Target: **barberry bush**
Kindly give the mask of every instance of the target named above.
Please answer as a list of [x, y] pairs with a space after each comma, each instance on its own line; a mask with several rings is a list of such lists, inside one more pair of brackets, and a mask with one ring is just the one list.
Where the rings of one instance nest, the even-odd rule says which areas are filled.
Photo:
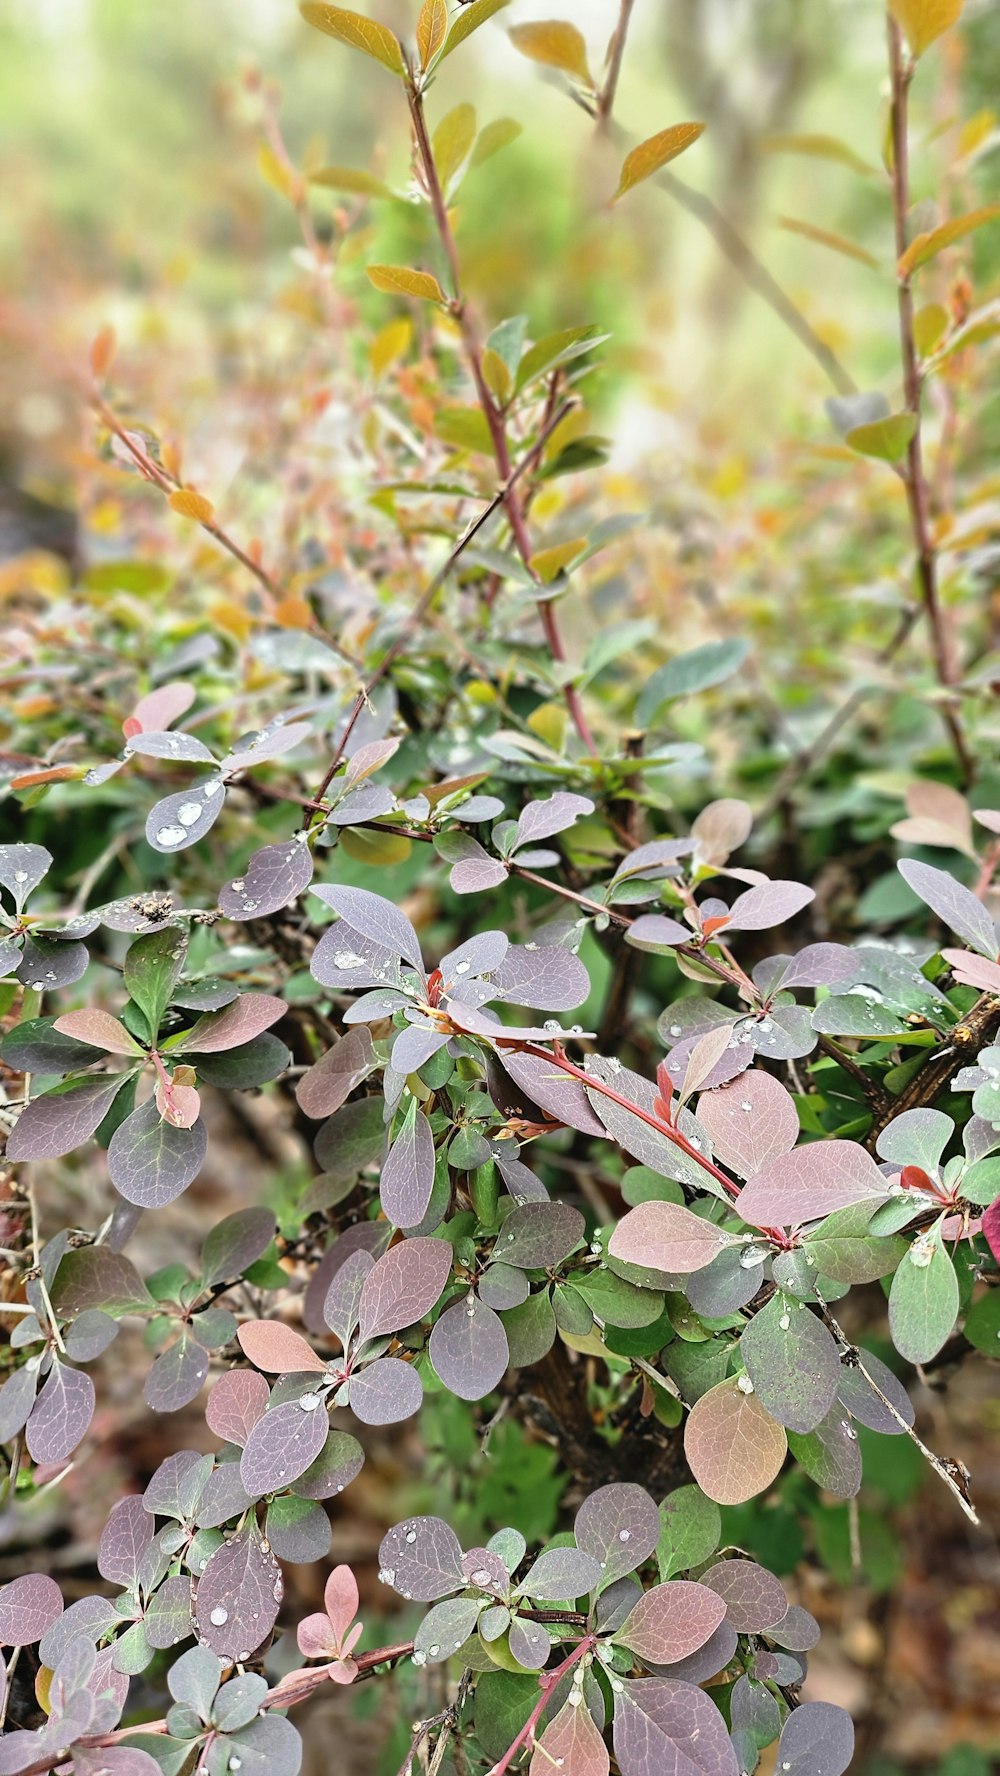
[[[87, 400], [95, 474], [128, 505], [132, 551], [93, 559], [53, 611], [18, 593], [0, 889], [5, 1157], [3, 1321], [10, 1330], [0, 1402], [7, 1514], [28, 1519], [86, 1459], [110, 1345], [143, 1329], [145, 1411], [201, 1414], [205, 1431], [115, 1504], [100, 1535], [92, 1590], [69, 1603], [41, 1570], [0, 1586], [0, 1633], [9, 1687], [0, 1776], [72, 1769], [84, 1776], [297, 1776], [303, 1704], [327, 1686], [376, 1685], [411, 1716], [399, 1773], [749, 1776], [763, 1756], [791, 1776], [841, 1776], [855, 1755], [851, 1717], [804, 1681], [819, 1624], [786, 1588], [808, 1523], [838, 1578], [865, 1568], [880, 1525], [857, 1501], [869, 1459], [884, 1472], [907, 1449], [973, 1526], [976, 1494], [962, 1461], [924, 1440], [910, 1395], [932, 1367], [1000, 1351], [1000, 944], [992, 912], [1000, 827], [989, 625], [976, 589], [992, 490], [976, 459], [977, 391], [998, 318], [970, 281], [972, 238], [999, 206], [961, 201], [983, 133], [966, 124], [937, 207], [911, 196], [910, 96], [932, 80], [961, 0], [890, 0], [882, 170], [868, 166], [883, 329], [899, 341], [884, 393], [860, 388], [723, 215], [666, 168], [700, 142], [702, 123], [674, 118], [637, 140], [615, 116], [633, 3], [610, 4], [602, 70], [570, 18], [513, 24], [509, 38], [595, 125], [602, 206], [685, 204], [833, 382], [814, 443], [863, 489], [853, 561], [878, 554], [867, 613], [842, 618], [867, 656], [859, 688], [839, 658], [800, 690], [767, 672], [794, 574], [747, 618], [677, 637], [628, 586], [665, 568], [643, 510], [624, 509], [592, 414], [613, 322], [578, 311], [568, 272], [554, 329], [467, 289], [462, 235], [485, 165], [511, 152], [519, 127], [462, 97], [463, 45], [503, 26], [504, 0], [413, 3], [405, 27], [309, 0], [310, 54], [374, 61], [409, 141], [400, 173], [292, 156], [272, 86], [250, 75], [241, 93], [265, 177], [299, 234], [302, 321], [331, 339], [322, 390], [270, 388], [277, 452], [252, 499], [268, 548], [187, 477], [178, 429], [144, 419], [109, 327], [67, 371]], [[427, 1471], [378, 1551], [392, 1641], [359, 1621], [358, 1559], [332, 1560], [331, 1533], [375, 1435], [414, 1447], [422, 1435]], [[271, 1157], [245, 1180], [244, 1202], [155, 1269], [157, 1217], [188, 1192], [231, 1127], [227, 1103]], [[883, 781], [862, 789], [836, 751], [869, 696], [882, 704]], [[859, 913], [834, 903], [829, 857], [874, 854]], [[822, 542], [802, 541], [802, 596], [822, 635]], [[320, 1569], [324, 1609], [306, 1614], [284, 1595], [293, 1566]], [[805, 134], [777, 145], [852, 165], [847, 144]], [[187, 559], [173, 581], [152, 538], [165, 522]], [[354, 313], [340, 281], [357, 262], [367, 282]], [[495, 175], [493, 202], [516, 209], [519, 182]], [[802, 222], [828, 251], [867, 249]]]

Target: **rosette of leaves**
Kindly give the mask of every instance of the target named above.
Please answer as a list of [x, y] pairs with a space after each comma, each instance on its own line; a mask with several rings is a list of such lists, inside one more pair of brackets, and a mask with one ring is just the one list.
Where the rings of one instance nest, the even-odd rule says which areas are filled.
[[[19, 1070], [63, 1079], [33, 1099], [21, 1114], [8, 1140], [8, 1156], [15, 1160], [49, 1160], [67, 1155], [95, 1134], [107, 1148], [110, 1179], [125, 1200], [140, 1208], [163, 1207], [196, 1178], [208, 1148], [197, 1083], [245, 1090], [274, 1078], [290, 1059], [284, 1044], [267, 1032], [286, 1010], [284, 1001], [270, 994], [244, 993], [223, 982], [182, 986], [187, 939], [175, 926], [136, 939], [130, 947], [124, 964], [124, 984], [130, 996], [119, 1019], [96, 1007], [23, 1024], [4, 1040], [3, 1059]], [[135, 1108], [136, 1087], [143, 1076], [153, 1084], [153, 1094]], [[99, 1058], [125, 1060], [121, 1070], [92, 1072]]]
[[441, 835], [436, 841], [437, 852], [451, 865], [449, 880], [453, 891], [463, 895], [491, 890], [505, 882], [512, 864], [535, 870], [551, 868], [561, 861], [560, 854], [543, 843], [575, 824], [576, 818], [594, 813], [594, 803], [587, 797], [564, 791], [558, 791], [548, 798], [528, 802], [516, 820], [504, 820], [492, 828], [491, 839], [496, 855], [492, 856], [476, 838], [466, 832], [452, 832]]
[[244, 1352], [259, 1369], [284, 1377], [258, 1416], [246, 1440], [240, 1465], [245, 1486], [256, 1497], [294, 1481], [322, 1452], [327, 1432], [326, 1406], [349, 1406], [362, 1423], [377, 1425], [399, 1422], [419, 1410], [424, 1391], [414, 1364], [390, 1351], [395, 1335], [421, 1322], [438, 1302], [451, 1274], [452, 1250], [446, 1241], [420, 1237], [399, 1243], [376, 1260], [369, 1251], [357, 1250], [345, 1258], [329, 1284], [324, 1305], [325, 1322], [341, 1343], [343, 1357], [326, 1363], [294, 1329], [274, 1321], [249, 1321], [240, 1326], [239, 1339]]
[[99, 1652], [84, 1638], [72, 1638], [52, 1670], [47, 1683], [47, 1720], [39, 1730], [8, 1732], [0, 1745], [0, 1770], [9, 1776], [43, 1761], [53, 1764], [64, 1763], [71, 1755], [74, 1770], [93, 1776], [106, 1769], [110, 1776], [160, 1776], [161, 1767], [139, 1743], [103, 1745], [101, 1739], [116, 1727], [127, 1699], [128, 1679], [113, 1669], [108, 1651]]
[[301, 1764], [302, 1744], [298, 1731], [285, 1716], [264, 1709], [269, 1690], [267, 1679], [253, 1672], [241, 1672], [222, 1681], [225, 1664], [207, 1645], [191, 1649], [171, 1666], [167, 1680], [173, 1702], [165, 1719], [169, 1736], [183, 1751], [183, 1765], [195, 1757], [198, 1766], [207, 1770], [210, 1776], [222, 1776], [245, 1765], [248, 1770], [268, 1770], [275, 1776], [296, 1776]]

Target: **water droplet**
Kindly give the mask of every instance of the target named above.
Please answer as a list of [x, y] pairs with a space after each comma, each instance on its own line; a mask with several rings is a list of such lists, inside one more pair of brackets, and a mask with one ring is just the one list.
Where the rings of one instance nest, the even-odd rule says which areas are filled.
[[781, 1330], [788, 1330], [790, 1326], [790, 1316], [787, 1312], [782, 1314], [778, 1322]]
[[187, 836], [185, 828], [177, 825], [166, 825], [157, 830], [156, 837], [157, 843], [164, 847], [175, 847], [181, 844]]
[[754, 1268], [763, 1264], [767, 1256], [766, 1250], [752, 1245], [746, 1245], [739, 1255], [739, 1263], [742, 1268], [749, 1269]]
[[243, 894], [245, 891], [245, 883], [244, 879], [236, 879], [231, 884], [232, 891], [238, 894]]
[[216, 1626], [222, 1626], [228, 1621], [229, 1617], [228, 1612], [224, 1607], [217, 1606], [210, 1612], [210, 1622]]
[[489, 1585], [491, 1574], [485, 1570], [480, 1570], [472, 1573], [472, 1580], [474, 1584], [481, 1586]]
[[749, 1396], [754, 1393], [754, 1385], [747, 1375], [741, 1375], [738, 1379], [737, 1384], [738, 1390], [745, 1395]]
[[395, 1579], [395, 1570], [383, 1568], [379, 1571], [378, 1576], [379, 1582], [390, 1586], [394, 1585]]
[[417, 1539], [416, 1532], [413, 1529], [406, 1534], [406, 1541], [408, 1545], [413, 1545]]
[[435, 1643], [428, 1648], [428, 1656], [435, 1659], [440, 1653], [441, 1649], [439, 1644]]
[[622, 1529], [619, 1533], [619, 1541], [626, 1544], [630, 1539], [630, 1531], [627, 1529]]
[[456, 964], [455, 972], [459, 975], [463, 975], [469, 972], [471, 965], [467, 960]]
[[300, 1408], [305, 1411], [310, 1412], [316, 1410], [321, 1403], [321, 1396], [316, 1393], [308, 1393], [300, 1397], [299, 1402]]
[[194, 825], [201, 816], [202, 810], [198, 803], [188, 801], [180, 806], [177, 813], [177, 820], [183, 827], [188, 828]]
[[751, 1113], [753, 1109], [752, 1101], [747, 1100], [743, 1100], [740, 1105], [741, 1111], [745, 1113]]
[[14, 878], [15, 882], [22, 884], [28, 880], [28, 873], [22, 869], [14, 872]]

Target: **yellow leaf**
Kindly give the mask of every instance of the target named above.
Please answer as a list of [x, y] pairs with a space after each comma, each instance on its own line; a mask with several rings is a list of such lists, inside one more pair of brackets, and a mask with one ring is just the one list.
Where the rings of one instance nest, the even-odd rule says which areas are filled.
[[211, 524], [214, 518], [214, 508], [211, 501], [191, 488], [181, 488], [169, 493], [169, 503], [172, 509], [181, 515], [195, 520], [201, 524]]
[[477, 122], [475, 109], [470, 103], [460, 103], [447, 113], [434, 132], [432, 140], [432, 150], [442, 187], [447, 187], [466, 159], [475, 141]]
[[838, 162], [862, 174], [871, 175], [878, 169], [858, 155], [850, 145], [833, 136], [817, 133], [774, 133], [761, 138], [759, 145], [766, 152], [789, 152]]
[[962, 10], [963, 0], [889, 0], [889, 10], [904, 34], [914, 57], [919, 57], [936, 39], [957, 22]]
[[391, 198], [395, 195], [389, 186], [381, 179], [366, 170], [333, 165], [320, 167], [310, 174], [310, 182], [324, 187], [358, 194]]
[[928, 304], [920, 309], [914, 316], [914, 338], [918, 351], [923, 358], [929, 356], [944, 337], [950, 324], [949, 314], [941, 304]]
[[897, 274], [901, 281], [907, 280], [913, 271], [924, 264], [944, 249], [985, 224], [1000, 217], [1000, 203], [994, 203], [953, 219], [930, 231], [917, 235], [898, 261]]
[[446, 298], [436, 278], [431, 274], [400, 266], [374, 265], [367, 268], [367, 275], [375, 288], [385, 293], [400, 294], [427, 300], [444, 305]]
[[490, 347], [483, 351], [482, 366], [484, 379], [491, 393], [501, 404], [506, 402], [512, 389], [513, 381], [509, 368], [500, 355]]
[[561, 753], [564, 747], [567, 724], [565, 705], [550, 702], [538, 706], [527, 718], [527, 726], [556, 753]]
[[522, 125], [512, 118], [501, 117], [486, 125], [480, 133], [473, 152], [471, 166], [479, 166], [518, 137], [522, 132]]
[[405, 835], [344, 826], [340, 828], [339, 843], [348, 856], [371, 867], [384, 867], [404, 861], [410, 854], [413, 844]]
[[541, 581], [546, 584], [551, 583], [587, 546], [586, 537], [578, 537], [540, 551], [532, 556], [530, 566]]
[[416, 25], [416, 37], [422, 71], [426, 70], [444, 43], [448, 26], [448, 13], [446, 0], [424, 0]]
[[378, 377], [394, 362], [406, 355], [412, 339], [413, 327], [409, 317], [404, 316], [385, 324], [375, 336], [369, 348], [369, 358], [374, 375]]
[[54, 1672], [46, 1666], [40, 1666], [35, 1676], [35, 1689], [36, 1699], [47, 1716], [51, 1714], [50, 1690]]
[[649, 138], [632, 150], [626, 158], [621, 171], [619, 187], [612, 201], [616, 201], [630, 189], [651, 176], [663, 166], [681, 154], [701, 136], [706, 125], [700, 123], [688, 122], [674, 125]]
[[472, 4], [467, 3], [454, 21], [446, 43], [443, 56], [450, 55], [455, 48], [485, 22], [508, 4], [510, 0], [473, 0]]
[[312, 626], [313, 614], [307, 601], [298, 593], [293, 592], [278, 602], [274, 610], [273, 615], [275, 622], [284, 627], [307, 630]]
[[258, 150], [258, 166], [262, 176], [268, 184], [294, 206], [300, 201], [302, 193], [302, 180], [273, 150], [268, 143], [260, 143]]
[[362, 15], [336, 6], [307, 0], [300, 8], [304, 20], [315, 28], [351, 46], [359, 48], [393, 72], [401, 74], [405, 71], [400, 41], [385, 26]]
[[817, 227], [810, 223], [797, 219], [783, 216], [778, 218], [779, 226], [786, 230], [800, 235], [816, 243], [838, 252], [870, 267], [878, 268], [878, 261], [872, 254], [842, 235]]
[[241, 643], [245, 642], [253, 630], [254, 621], [245, 609], [234, 600], [227, 598], [216, 598], [210, 608], [210, 617], [212, 624], [223, 632], [232, 635], [234, 639]]
[[512, 27], [509, 34], [515, 48], [532, 60], [560, 69], [593, 90], [594, 82], [589, 69], [585, 42], [579, 30], [572, 24], [559, 20], [546, 20]]

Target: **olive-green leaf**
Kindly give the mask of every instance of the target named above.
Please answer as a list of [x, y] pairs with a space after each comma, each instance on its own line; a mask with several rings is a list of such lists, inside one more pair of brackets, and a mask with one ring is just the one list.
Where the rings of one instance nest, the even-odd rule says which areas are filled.
[[958, 1315], [960, 1298], [956, 1271], [942, 1239], [941, 1225], [939, 1221], [936, 1226], [916, 1238], [894, 1275], [889, 1298], [889, 1320], [893, 1343], [901, 1355], [915, 1363], [925, 1363], [940, 1350], [953, 1330]]
[[441, 305], [445, 304], [446, 298], [437, 280], [432, 274], [401, 266], [385, 265], [372, 265], [367, 268], [368, 278], [375, 288], [385, 293], [400, 294], [434, 302]]
[[315, 28], [349, 45], [360, 49], [394, 73], [404, 73], [404, 66], [401, 46], [396, 36], [383, 25], [360, 14], [315, 0], [305, 0], [300, 9], [304, 20]]
[[914, 412], [900, 411], [855, 427], [846, 433], [845, 442], [860, 454], [888, 462], [896, 462], [902, 458], [917, 430], [918, 420]]

